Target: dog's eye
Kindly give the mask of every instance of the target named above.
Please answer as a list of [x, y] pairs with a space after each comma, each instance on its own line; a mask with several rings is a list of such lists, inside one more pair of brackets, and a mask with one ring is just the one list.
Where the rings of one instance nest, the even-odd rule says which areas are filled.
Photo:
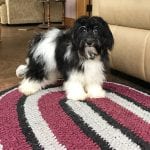
[[80, 29], [80, 32], [87, 32], [87, 28], [85, 26], [81, 26], [83, 27], [80, 27], [79, 31]]
[[98, 29], [96, 27], [94, 30], [93, 28], [93, 33], [96, 34], [98, 33]]
[[93, 30], [93, 33], [96, 34], [98, 33], [99, 29], [98, 25], [97, 27], [96, 25]]
[[87, 32], [87, 29], [83, 29], [82, 32]]

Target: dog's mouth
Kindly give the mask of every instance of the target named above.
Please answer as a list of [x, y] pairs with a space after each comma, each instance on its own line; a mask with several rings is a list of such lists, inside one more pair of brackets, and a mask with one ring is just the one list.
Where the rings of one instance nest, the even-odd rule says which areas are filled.
[[98, 54], [95, 48], [96, 47], [90, 46], [86, 46], [85, 49], [85, 58], [88, 59], [93, 59], [91, 60], [95, 59]]
[[79, 54], [80, 58], [84, 60], [87, 60], [91, 59], [91, 60], [95, 59], [98, 55], [98, 53], [96, 49], [96, 44], [93, 42], [90, 43], [81, 41], [79, 50]]

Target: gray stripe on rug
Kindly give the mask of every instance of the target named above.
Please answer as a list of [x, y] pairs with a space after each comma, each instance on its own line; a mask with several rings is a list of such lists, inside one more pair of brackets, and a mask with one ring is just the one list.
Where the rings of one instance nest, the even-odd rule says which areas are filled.
[[110, 84], [108, 83], [112, 84], [124, 87], [125, 88], [129, 88], [127, 89], [135, 91], [146, 96], [150, 96], [148, 93], [141, 91], [139, 90], [141, 89], [136, 89], [134, 88], [123, 84], [112, 82], [107, 81], [106, 83]]
[[122, 132], [118, 129], [115, 128], [111, 125], [105, 120], [91, 109], [87, 104], [79, 101], [75, 101], [69, 100], [65, 103], [70, 106], [74, 112], [80, 116], [84, 121], [86, 123], [100, 136], [109, 143], [111, 148], [118, 150], [125, 150], [129, 149], [136, 150], [141, 150], [141, 148], [135, 143], [130, 140], [126, 135], [122, 134]]
[[125, 99], [113, 93], [107, 93], [106, 96], [107, 98], [116, 103], [124, 108], [128, 110], [136, 115], [141, 118], [148, 123], [150, 123], [150, 113], [148, 111], [144, 110], [133, 103], [128, 101]]
[[24, 105], [25, 115], [28, 122], [30, 126], [36, 137], [40, 143], [41, 146], [46, 150], [64, 150], [66, 149], [65, 146], [60, 143], [59, 142], [53, 133], [50, 129], [48, 125], [44, 119], [43, 120], [42, 115], [40, 111], [39, 112], [38, 102], [40, 98], [41, 97], [46, 94], [51, 92], [55, 92], [62, 91], [62, 89], [60, 88], [54, 88], [50, 89], [44, 90], [38, 92], [35, 94], [28, 97], [27, 98]]

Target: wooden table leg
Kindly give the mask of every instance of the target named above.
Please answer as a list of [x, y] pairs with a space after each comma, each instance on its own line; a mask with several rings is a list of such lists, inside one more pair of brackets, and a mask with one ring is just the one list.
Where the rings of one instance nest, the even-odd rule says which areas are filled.
[[0, 20], [0, 43], [2, 41], [1, 32], [1, 17]]

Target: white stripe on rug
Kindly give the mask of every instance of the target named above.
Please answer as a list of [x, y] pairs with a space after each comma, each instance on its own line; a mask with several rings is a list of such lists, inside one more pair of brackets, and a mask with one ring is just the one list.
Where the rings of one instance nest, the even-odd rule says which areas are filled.
[[62, 150], [66, 149], [65, 146], [61, 145], [53, 133], [50, 129], [48, 125], [44, 119], [43, 120], [42, 115], [40, 111], [39, 112], [38, 101], [40, 98], [40, 97], [48, 93], [58, 91], [62, 91], [62, 89], [60, 88], [51, 88], [46, 90], [40, 91], [37, 93], [28, 97], [27, 98], [24, 105], [25, 112], [25, 116], [32, 130], [36, 137], [39, 142], [40, 145], [46, 150]]
[[148, 111], [144, 110], [141, 108], [137, 106], [133, 103], [128, 101], [121, 97], [113, 93], [107, 93], [106, 96], [107, 98], [121, 106], [133, 113], [137, 115], [137, 116], [141, 118], [148, 123], [150, 123], [150, 113]]
[[9, 90], [9, 91], [5, 93], [0, 96], [0, 100], [8, 94], [16, 90], [17, 90], [17, 88], [13, 88], [15, 89]]
[[124, 87], [130, 89], [128, 90], [132, 90], [139, 93], [144, 95], [150, 97], [150, 95], [149, 94], [142, 91], [140, 91], [136, 89], [126, 85], [113, 82], [108, 82], [107, 80], [106, 85], [107, 83], [110, 84], [108, 83], [112, 84]]
[[120, 130], [115, 128], [109, 124], [109, 123], [96, 113], [85, 103], [79, 101], [75, 101], [69, 100], [65, 103], [67, 104], [71, 107], [74, 112], [81, 117], [82, 117], [83, 121], [88, 124], [88, 126], [92, 128], [98, 135], [108, 142], [111, 148], [118, 150], [128, 150], [126, 149], [133, 150], [141, 150], [139, 146], [135, 143], [130, 140], [126, 135], [122, 134]]
[[4, 145], [0, 144], [0, 150], [3, 150], [3, 146]]

